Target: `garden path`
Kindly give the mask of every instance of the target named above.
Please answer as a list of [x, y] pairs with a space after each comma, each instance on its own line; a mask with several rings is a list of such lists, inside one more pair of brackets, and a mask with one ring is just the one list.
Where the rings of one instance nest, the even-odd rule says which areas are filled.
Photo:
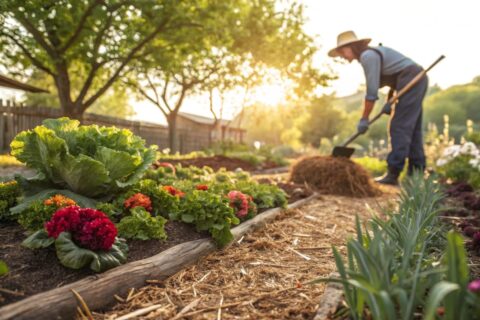
[[218, 251], [203, 258], [197, 263], [163, 281], [151, 279], [145, 287], [130, 290], [128, 296], [116, 297], [119, 302], [107, 313], [94, 313], [95, 319], [166, 319], [312, 319], [317, 309], [319, 300], [324, 290], [324, 284], [309, 285], [304, 283], [316, 278], [328, 276], [331, 272], [336, 270], [331, 245], [335, 245], [341, 253], [345, 255], [345, 240], [354, 233], [356, 214], [364, 220], [380, 212], [382, 208], [394, 206], [399, 191], [394, 188], [383, 188], [384, 195], [374, 198], [351, 198], [329, 195], [323, 195], [299, 208], [286, 211], [274, 222], [232, 244], [226, 250]]

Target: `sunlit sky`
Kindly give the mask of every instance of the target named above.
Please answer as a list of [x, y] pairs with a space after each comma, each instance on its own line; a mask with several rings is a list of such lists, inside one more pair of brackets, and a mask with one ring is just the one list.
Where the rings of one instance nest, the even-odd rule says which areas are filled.
[[[358, 36], [372, 38], [371, 44], [376, 45], [380, 42], [401, 52], [426, 67], [442, 54], [447, 57], [429, 73], [430, 84], [437, 84], [444, 88], [454, 85], [468, 82], [480, 74], [480, 43], [478, 35], [480, 28], [478, 17], [480, 10], [480, 0], [405, 0], [401, 1], [385, 0], [329, 0], [303, 0], [307, 21], [304, 32], [315, 37], [319, 49], [314, 61], [316, 66], [325, 69], [327, 65], [339, 76], [338, 80], [332, 82], [330, 88], [323, 90], [327, 93], [335, 92], [339, 96], [353, 94], [364, 82], [363, 71], [358, 63], [346, 64], [335, 63], [327, 54], [328, 50], [336, 45], [336, 37], [338, 33], [348, 30], [354, 30]], [[264, 103], [275, 104], [284, 100], [282, 84], [270, 84], [259, 89], [251, 98]], [[146, 121], [165, 123], [163, 116], [156, 107], [147, 102], [133, 102], [137, 115], [133, 118]], [[191, 97], [185, 101], [181, 111], [209, 116], [207, 97]], [[225, 102], [225, 117], [229, 118], [239, 111], [241, 92], [228, 97]]]
[[[396, 49], [426, 67], [442, 54], [447, 57], [429, 73], [430, 84], [437, 84], [444, 88], [454, 85], [468, 82], [480, 74], [480, 42], [478, 36], [480, 26], [478, 15], [480, 11], [480, 0], [405, 0], [401, 1], [385, 0], [302, 0], [306, 7], [305, 14], [308, 20], [305, 26], [306, 33], [315, 37], [319, 50], [315, 57], [315, 65], [321, 69], [329, 65], [339, 78], [331, 83], [331, 87], [325, 90], [326, 93], [336, 92], [338, 96], [345, 96], [356, 92], [360, 85], [365, 83], [362, 67], [356, 62], [349, 64], [336, 63], [326, 55], [329, 49], [336, 46], [336, 38], [338, 33], [348, 30], [354, 30], [358, 36], [372, 39], [371, 45], [382, 44]], [[283, 100], [281, 85], [270, 85], [262, 88], [252, 97], [262, 102], [274, 104]], [[181, 111], [208, 115], [208, 108], [198, 104], [206, 104], [206, 98], [196, 98], [187, 100]], [[155, 109], [143, 103], [137, 118], [144, 119], [158, 119]], [[238, 110], [239, 95], [231, 97], [227, 102], [225, 114], [228, 117]]]

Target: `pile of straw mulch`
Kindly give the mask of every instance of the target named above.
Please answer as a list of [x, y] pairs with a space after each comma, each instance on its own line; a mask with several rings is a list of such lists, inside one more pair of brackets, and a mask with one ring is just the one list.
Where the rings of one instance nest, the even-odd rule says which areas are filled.
[[324, 284], [310, 285], [306, 283], [315, 278], [327, 276], [336, 269], [332, 252], [331, 245], [335, 245], [345, 255], [344, 241], [354, 230], [356, 213], [365, 218], [371, 216], [372, 212], [392, 199], [391, 195], [376, 198], [354, 199], [344, 197], [325, 195], [297, 209], [287, 211], [276, 220], [262, 229], [245, 236], [224, 250], [213, 253], [191, 266], [163, 281], [152, 279], [148, 281], [149, 285], [139, 289], [131, 289], [128, 295], [115, 298], [120, 302], [105, 314], [93, 313], [95, 319], [275, 319], [312, 319], [317, 309], [319, 300], [324, 290]]
[[361, 166], [347, 158], [327, 156], [315, 156], [304, 158], [300, 160], [291, 167], [290, 180], [296, 183], [304, 183], [317, 190], [323, 193], [356, 197], [371, 197], [380, 195], [381, 191], [374, 183], [366, 170]]

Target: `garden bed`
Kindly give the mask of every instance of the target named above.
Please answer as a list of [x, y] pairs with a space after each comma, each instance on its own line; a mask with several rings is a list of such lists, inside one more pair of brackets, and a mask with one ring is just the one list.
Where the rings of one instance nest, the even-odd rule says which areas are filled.
[[[84, 297], [87, 302], [96, 308], [102, 308], [113, 301], [114, 293], [122, 292], [131, 287], [137, 287], [148, 279], [157, 278], [162, 279], [174, 273], [196, 261], [201, 257], [215, 250], [216, 246], [211, 239], [198, 239], [200, 240], [186, 242], [166, 250], [149, 258], [132, 262], [126, 265], [115, 268], [105, 273], [86, 277], [82, 280], [47, 291], [10, 305], [0, 308], [0, 319], [29, 319], [35, 314], [39, 314], [38, 319], [49, 319], [53, 318], [64, 319], [71, 319], [75, 310], [74, 298], [70, 290], [74, 290]], [[232, 229], [233, 236], [236, 241], [245, 234], [264, 225], [279, 215], [283, 210], [279, 208], [273, 208], [251, 219]], [[289, 208], [295, 208], [312, 199], [316, 196], [314, 195], [308, 198], [289, 205]]]
[[[168, 159], [164, 161], [174, 164], [182, 164], [183, 167], [194, 166], [202, 168], [204, 166], [212, 167], [211, 168], [216, 171], [224, 167], [227, 171], [233, 171], [239, 168], [245, 171], [255, 171], [261, 169], [269, 169], [274, 168], [279, 166], [276, 163], [267, 161], [259, 166], [258, 167], [244, 160], [233, 158], [228, 157], [220, 155], [209, 157], [201, 157], [189, 159], [182, 159], [180, 160]], [[159, 160], [160, 163], [164, 160]]]
[[[37, 293], [52, 289], [78, 280], [95, 273], [89, 269], [73, 270], [61, 265], [56, 257], [55, 249], [51, 247], [37, 251], [22, 247], [21, 243], [27, 236], [21, 226], [14, 222], [0, 224], [0, 246], [1, 252], [0, 259], [8, 262], [10, 272], [0, 279], [0, 306], [20, 300]], [[194, 226], [176, 221], [170, 221], [164, 226], [168, 237], [166, 241], [150, 240], [143, 241], [139, 240], [128, 240], [129, 247], [128, 262], [140, 260], [152, 256], [178, 244], [209, 237], [208, 232], [200, 233], [196, 231]], [[277, 184], [289, 195], [288, 202], [293, 203], [309, 196], [313, 193], [300, 185], [289, 183], [281, 183]]]

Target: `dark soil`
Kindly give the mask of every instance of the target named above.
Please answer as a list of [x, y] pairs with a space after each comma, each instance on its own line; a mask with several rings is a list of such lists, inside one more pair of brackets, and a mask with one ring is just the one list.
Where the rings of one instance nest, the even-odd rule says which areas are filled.
[[[20, 300], [32, 295], [71, 283], [95, 273], [87, 268], [80, 270], [74, 270], [64, 267], [59, 263], [53, 246], [45, 249], [33, 250], [22, 247], [21, 243], [27, 236], [23, 228], [15, 222], [0, 222], [0, 259], [6, 262], [9, 268], [9, 274], [0, 277], [0, 307]], [[164, 227], [168, 237], [166, 241], [150, 240], [146, 241], [134, 240], [128, 240], [129, 251], [128, 256], [128, 262], [139, 260], [152, 256], [180, 243], [210, 237], [207, 232], [198, 233], [193, 225], [175, 221], [169, 221]], [[276, 183], [279, 187], [285, 190], [289, 196], [288, 202], [292, 203], [313, 194], [302, 185], [291, 183]]]
[[220, 168], [224, 168], [230, 171], [240, 168], [246, 171], [253, 171], [257, 170], [278, 167], [275, 163], [271, 162], [267, 162], [258, 167], [257, 167], [246, 161], [240, 159], [230, 158], [225, 156], [219, 155], [209, 157], [202, 157], [190, 159], [178, 160], [159, 160], [159, 162], [167, 162], [171, 163], [175, 165], [180, 163], [183, 167], [187, 167], [191, 165], [199, 167], [208, 166], [216, 171], [220, 169]]
[[440, 214], [447, 217], [444, 220], [451, 224], [453, 224], [458, 231], [461, 232], [465, 239], [465, 245], [470, 266], [470, 275], [472, 280], [480, 278], [480, 243], [474, 240], [474, 234], [480, 231], [480, 196], [474, 191], [472, 187], [465, 183], [460, 183], [452, 185], [446, 185], [446, 191], [447, 197], [444, 201], [444, 206], [449, 209]]
[[[21, 243], [27, 236], [21, 226], [16, 223], [0, 223], [0, 259], [5, 261], [9, 268], [9, 273], [0, 278], [0, 306], [17, 301], [34, 294], [55, 288], [81, 279], [95, 273], [87, 268], [80, 270], [73, 270], [65, 267], [59, 263], [53, 246], [45, 249], [33, 250], [22, 247]], [[170, 221], [164, 226], [168, 237], [166, 241], [150, 240], [146, 241], [134, 240], [128, 240], [129, 251], [127, 263], [152, 256], [180, 243], [209, 237], [209, 233], [197, 233], [194, 226], [175, 221]]]

